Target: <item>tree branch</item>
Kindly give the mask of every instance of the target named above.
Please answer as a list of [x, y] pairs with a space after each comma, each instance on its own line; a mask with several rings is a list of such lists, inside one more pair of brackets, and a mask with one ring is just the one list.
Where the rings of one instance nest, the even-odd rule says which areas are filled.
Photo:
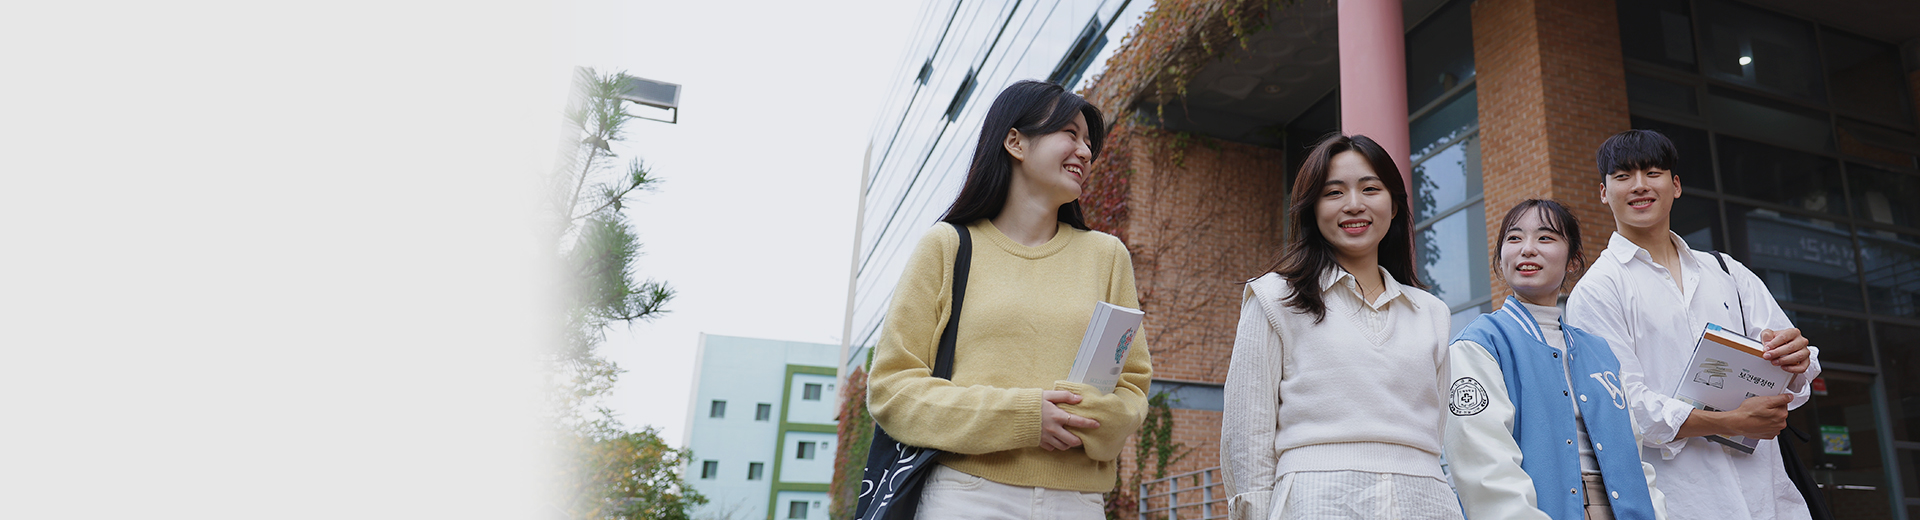
[[[575, 189], [566, 207], [565, 211], [570, 214], [577, 205], [586, 180], [591, 172], [592, 164], [599, 154], [598, 149], [590, 149], [589, 154], [579, 174]], [[576, 218], [572, 218], [568, 221], [579, 220]]]

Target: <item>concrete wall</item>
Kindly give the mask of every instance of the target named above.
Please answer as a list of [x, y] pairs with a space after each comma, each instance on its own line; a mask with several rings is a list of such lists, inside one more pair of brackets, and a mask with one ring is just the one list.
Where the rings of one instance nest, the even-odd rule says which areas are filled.
[[[826, 493], [816, 492], [782, 491], [776, 499], [776, 505], [771, 518], [778, 520], [783, 520], [793, 518], [803, 518], [807, 520], [818, 520], [828, 518], [828, 497]], [[791, 503], [796, 501], [806, 503], [806, 511], [804, 516], [792, 516]]]
[[[790, 399], [787, 410], [786, 420], [792, 423], [835, 424], [838, 408], [838, 388], [835, 377], [831, 375], [803, 374], [795, 374], [789, 390]], [[810, 400], [804, 398], [806, 385], [818, 385], [818, 398]]]
[[[782, 462], [778, 479], [784, 483], [829, 483], [831, 479], [836, 438], [835, 433], [801, 432], [792, 431], [786, 432], [781, 443]], [[803, 442], [814, 443], [814, 450], [811, 459], [800, 459], [798, 444]]]
[[[747, 519], [767, 518], [768, 497], [777, 478], [775, 457], [796, 458], [792, 444], [776, 455], [784, 439], [780, 429], [783, 411], [790, 423], [834, 424], [837, 391], [832, 373], [840, 346], [702, 334], [693, 398], [689, 406], [688, 448], [693, 451], [693, 460], [686, 474], [689, 485], [707, 496], [712, 502], [696, 510], [697, 514]], [[809, 478], [803, 482], [825, 483], [830, 480], [834, 438], [832, 433], [787, 432], [786, 437], [826, 442], [816, 459], [781, 465], [781, 473]], [[801, 401], [804, 384], [822, 384], [822, 400]], [[709, 480], [699, 478], [703, 461], [719, 461], [719, 474]], [[710, 418], [711, 403], [717, 399], [728, 402], [724, 418]], [[788, 372], [796, 367], [813, 367], [826, 373], [821, 375], [796, 373], [789, 383]], [[748, 480], [750, 463], [763, 463], [762, 479]], [[756, 407], [761, 404], [772, 405], [767, 420], [756, 420]], [[790, 401], [782, 401], [791, 387]]]

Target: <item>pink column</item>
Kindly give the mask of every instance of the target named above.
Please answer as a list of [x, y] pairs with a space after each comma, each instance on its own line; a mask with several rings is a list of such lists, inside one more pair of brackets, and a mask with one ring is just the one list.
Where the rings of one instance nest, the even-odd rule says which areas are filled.
[[1364, 134], [1383, 146], [1399, 167], [1403, 178], [1411, 190], [1410, 145], [1405, 70], [1404, 26], [1401, 0], [1339, 0], [1337, 13], [1340, 77], [1341, 121], [1343, 134]]

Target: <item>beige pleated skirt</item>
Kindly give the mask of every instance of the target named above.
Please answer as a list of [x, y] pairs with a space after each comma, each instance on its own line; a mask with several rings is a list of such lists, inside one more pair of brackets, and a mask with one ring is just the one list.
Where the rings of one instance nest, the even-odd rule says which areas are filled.
[[1359, 471], [1304, 471], [1285, 474], [1275, 485], [1269, 520], [1346, 519], [1361, 520], [1463, 520], [1458, 499], [1446, 482], [1435, 478]]

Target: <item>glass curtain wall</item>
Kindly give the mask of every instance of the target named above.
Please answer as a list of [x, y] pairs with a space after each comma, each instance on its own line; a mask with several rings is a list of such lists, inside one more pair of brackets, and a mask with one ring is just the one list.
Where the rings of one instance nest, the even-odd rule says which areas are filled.
[[1491, 284], [1485, 222], [1483, 179], [1481, 167], [1470, 10], [1470, 2], [1454, 1], [1432, 14], [1406, 35], [1410, 121], [1412, 197], [1416, 260], [1420, 275], [1432, 293], [1447, 304], [1453, 316], [1451, 332], [1458, 332], [1480, 314], [1491, 311]]
[[1824, 375], [1814, 383], [1814, 400], [1791, 415], [1789, 423], [1812, 439], [1794, 443], [1838, 518], [1920, 518], [1920, 343], [1920, 199], [1920, 144], [1896, 45], [1856, 36], [1816, 22], [1726, 0], [1618, 0], [1633, 128], [1660, 130], [1675, 142], [1682, 158], [1675, 171], [1685, 193], [1674, 209], [1673, 228], [1693, 249], [1724, 251], [1751, 267], [1821, 354]]

